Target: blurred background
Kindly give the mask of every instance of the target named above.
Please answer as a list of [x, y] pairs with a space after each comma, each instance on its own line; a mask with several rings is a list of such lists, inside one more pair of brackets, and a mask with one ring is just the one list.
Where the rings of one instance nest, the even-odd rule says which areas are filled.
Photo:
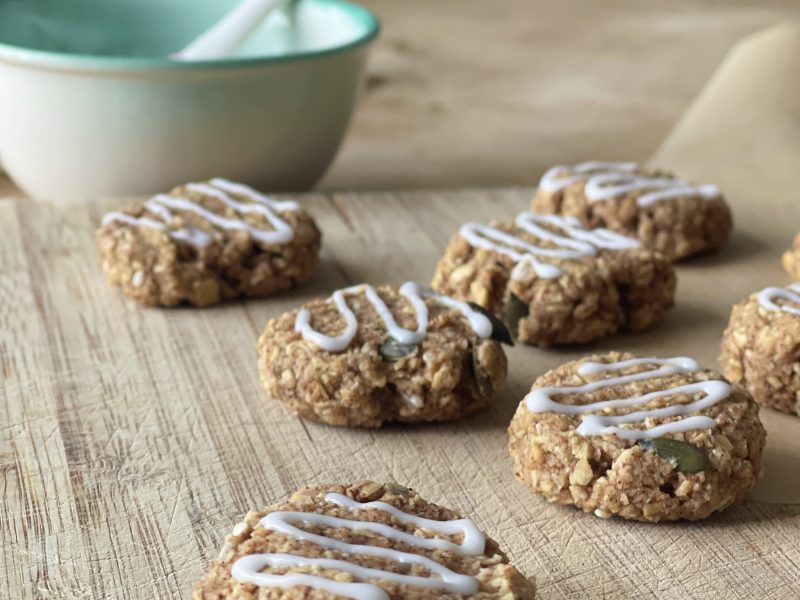
[[741, 37], [767, 26], [800, 18], [800, 3], [796, 0], [674, 0], [668, 3], [652, 0], [581, 1], [505, 0], [490, 2], [483, 0], [358, 0], [382, 18], [383, 32], [370, 57], [367, 85], [352, 126], [337, 159], [319, 186], [324, 189], [387, 189], [532, 185], [549, 165], [591, 158], [646, 160], [712, 74], [729, 48]]
[[[509, 0], [359, 0], [381, 18], [383, 31], [370, 55], [365, 87], [352, 125], [334, 163], [318, 187], [323, 190], [355, 190], [478, 187], [532, 185], [544, 169], [553, 164], [594, 158], [646, 160], [715, 70], [729, 48], [741, 37], [771, 25], [800, 18], [800, 3], [796, 0], [675, 0], [668, 3], [652, 0], [581, 1]], [[0, 196], [18, 192], [5, 176], [0, 175]]]

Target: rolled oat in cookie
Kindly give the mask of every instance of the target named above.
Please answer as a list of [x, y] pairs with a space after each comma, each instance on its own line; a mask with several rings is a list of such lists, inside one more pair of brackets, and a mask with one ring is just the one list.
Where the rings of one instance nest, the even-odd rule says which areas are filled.
[[497, 396], [506, 378], [507, 362], [500, 343], [513, 343], [503, 324], [479, 306], [458, 301], [407, 281], [400, 287], [359, 285], [335, 292], [331, 298], [312, 302], [269, 321], [258, 343], [261, 380], [271, 397], [284, 403], [300, 416], [334, 425], [376, 427], [388, 421], [422, 422], [456, 419], [488, 406]]
[[312, 218], [293, 200], [273, 200], [246, 186], [219, 178], [203, 183], [192, 183], [176, 188], [168, 194], [159, 194], [145, 201], [105, 215], [96, 236], [99, 261], [110, 284], [121, 287], [126, 295], [149, 306], [174, 306], [183, 303], [201, 307], [242, 297], [260, 297], [291, 288], [308, 280], [317, 262], [321, 235]]
[[571, 166], [557, 166], [550, 169], [542, 176], [531, 207], [534, 212], [574, 217], [590, 228], [602, 227], [637, 238], [647, 246], [660, 252], [671, 260], [677, 260], [699, 253], [717, 250], [728, 240], [732, 227], [731, 213], [719, 189], [713, 185], [695, 185], [668, 172], [646, 169], [635, 163], [593, 161]]
[[800, 416], [800, 282], [786, 287], [768, 287], [756, 293], [733, 307], [728, 326], [723, 335], [720, 362], [726, 377], [747, 389], [759, 404], [784, 412]]
[[534, 492], [555, 503], [570, 504], [604, 518], [615, 516], [650, 522], [703, 519], [743, 498], [761, 476], [761, 456], [766, 434], [758, 416], [758, 406], [744, 389], [703, 368], [690, 358], [642, 358], [614, 352], [567, 363], [537, 379], [517, 410], [509, 428], [510, 450], [516, 477]]
[[195, 586], [193, 600], [229, 599], [250, 600], [282, 599], [299, 600], [350, 598], [357, 600], [420, 600], [425, 599], [528, 600], [534, 598], [534, 586], [512, 566], [497, 544], [483, 533], [471, 519], [463, 518], [452, 510], [429, 503], [414, 491], [394, 483], [384, 484], [366, 481], [353, 485], [332, 485], [300, 489], [288, 500], [248, 514], [226, 539], [223, 550], [208, 572]]
[[639, 241], [604, 229], [586, 230], [575, 218], [521, 213], [513, 223], [493, 222], [489, 224], [467, 223], [454, 234], [443, 257], [439, 262], [433, 280], [433, 287], [443, 293], [479, 304], [503, 319], [519, 341], [544, 347], [559, 344], [585, 343], [606, 337], [620, 330], [641, 331], [656, 322], [673, 304], [676, 279], [671, 263], [659, 254], [643, 247]]

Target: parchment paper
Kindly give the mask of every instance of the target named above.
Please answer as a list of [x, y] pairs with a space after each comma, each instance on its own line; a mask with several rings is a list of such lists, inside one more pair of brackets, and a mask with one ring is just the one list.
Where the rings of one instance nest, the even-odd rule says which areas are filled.
[[[718, 183], [724, 190], [734, 212], [735, 232], [730, 244], [722, 253], [679, 264], [678, 313], [687, 325], [670, 332], [670, 347], [676, 342], [710, 366], [717, 360], [721, 335], [733, 304], [767, 285], [787, 285], [791, 279], [780, 267], [780, 257], [800, 228], [800, 59], [800, 24], [775, 27], [739, 42], [651, 160], [651, 165], [669, 168], [695, 181]], [[784, 503], [800, 503], [800, 419], [762, 407], [761, 416], [768, 432], [763, 479], [750, 496], [756, 500]]]

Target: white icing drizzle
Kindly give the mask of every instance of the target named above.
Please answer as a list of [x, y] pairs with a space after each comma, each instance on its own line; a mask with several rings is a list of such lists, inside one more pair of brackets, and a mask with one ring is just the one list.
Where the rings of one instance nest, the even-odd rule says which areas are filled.
[[417, 324], [417, 328], [412, 331], [399, 326], [385, 303], [372, 286], [365, 284], [358, 285], [334, 292], [331, 298], [345, 322], [345, 330], [337, 336], [329, 336], [314, 330], [310, 323], [312, 313], [304, 307], [298, 312], [295, 323], [295, 331], [299, 332], [305, 340], [310, 341], [327, 351], [334, 352], [342, 351], [349, 347], [357, 332], [358, 324], [356, 317], [347, 304], [346, 295], [351, 294], [364, 293], [383, 321], [390, 336], [401, 343], [415, 345], [421, 343], [427, 333], [428, 321], [428, 308], [423, 298], [430, 298], [448, 307], [460, 311], [467, 319], [475, 334], [482, 339], [488, 338], [492, 332], [492, 324], [486, 316], [472, 308], [466, 303], [421, 287], [414, 282], [405, 282], [398, 291], [408, 299], [415, 311]]
[[[467, 223], [460, 228], [459, 233], [472, 246], [497, 252], [511, 258], [518, 263], [525, 263], [531, 266], [539, 277], [546, 279], [557, 278], [564, 273], [558, 266], [542, 262], [536, 257], [543, 257], [567, 260], [575, 260], [596, 255], [598, 248], [617, 250], [635, 248], [642, 246], [638, 240], [626, 237], [606, 229], [586, 230], [575, 217], [564, 217], [556, 215], [546, 215], [524, 212], [516, 217], [515, 222], [517, 227], [538, 238], [557, 244], [556, 249], [537, 246], [514, 235], [490, 226], [476, 223]], [[565, 235], [560, 235], [540, 225], [547, 224], [561, 229]]]
[[[169, 226], [175, 214], [169, 209], [191, 212], [203, 218], [214, 225], [224, 229], [246, 230], [257, 241], [267, 244], [286, 244], [294, 238], [294, 232], [290, 225], [278, 215], [278, 211], [299, 211], [300, 205], [294, 201], [275, 201], [246, 186], [220, 178], [214, 178], [208, 184], [198, 183], [187, 184], [187, 189], [211, 196], [217, 199], [240, 215], [256, 213], [267, 219], [273, 229], [268, 230], [257, 228], [241, 219], [224, 217], [189, 199], [162, 194], [154, 196], [145, 203], [146, 210], [161, 220], [156, 220], [145, 216], [136, 218], [121, 212], [110, 212], [103, 217], [102, 224], [117, 221], [140, 227], [155, 228], [166, 232], [174, 239], [185, 241], [196, 247], [207, 247], [213, 240], [211, 236], [200, 228], [190, 227], [175, 229]], [[228, 194], [236, 194], [247, 197], [252, 203], [239, 202]]]
[[539, 188], [547, 192], [554, 192], [559, 191], [573, 184], [584, 180], [593, 173], [602, 172], [632, 172], [638, 168], [638, 164], [634, 162], [621, 162], [589, 161], [571, 167], [560, 165], [552, 167], [545, 172], [539, 182]]
[[[639, 365], [661, 365], [657, 368], [637, 373], [604, 379], [578, 386], [555, 386], [532, 390], [525, 398], [527, 408], [533, 412], [554, 412], [573, 415], [584, 415], [576, 432], [581, 435], [590, 436], [613, 434], [624, 439], [653, 439], [667, 434], [715, 427], [715, 421], [708, 416], [690, 415], [710, 407], [730, 395], [731, 385], [721, 380], [700, 381], [624, 399], [615, 399], [580, 405], [563, 404], [553, 400], [552, 395], [575, 394], [588, 394], [604, 388], [681, 373], [693, 373], [700, 369], [697, 362], [685, 356], [665, 359], [639, 358], [610, 363], [584, 363], [578, 370], [578, 375], [587, 376], [620, 370]], [[687, 404], [673, 404], [660, 408], [644, 409], [616, 416], [586, 413], [602, 412], [612, 408], [645, 405], [656, 399], [678, 394], [704, 394], [699, 399]], [[646, 419], [678, 417], [685, 418], [645, 429], [619, 427], [628, 424], [644, 423]]]
[[[529, 212], [523, 212], [515, 218], [516, 225], [530, 234], [545, 240], [564, 246], [571, 247], [580, 252], [591, 254], [596, 254], [596, 248], [610, 249], [615, 250], [629, 249], [641, 247], [640, 241], [603, 228], [588, 230], [574, 217], [564, 217], [557, 215], [536, 214]], [[540, 223], [548, 224], [562, 229], [568, 236], [559, 235], [538, 225]]]
[[101, 221], [103, 225], [113, 221], [123, 222], [136, 227], [147, 227], [165, 231], [174, 239], [185, 241], [197, 247], [206, 247], [212, 242], [211, 236], [201, 229], [190, 227], [178, 229], [170, 229], [167, 224], [173, 217], [172, 212], [159, 202], [163, 195], [157, 195], [147, 201], [144, 206], [148, 211], [159, 217], [162, 221], [157, 221], [148, 217], [135, 217], [119, 212], [111, 212], [105, 215]]
[[761, 307], [767, 310], [774, 311], [781, 311], [797, 315], [800, 315], [800, 309], [790, 305], [778, 305], [774, 300], [778, 298], [783, 299], [796, 304], [800, 304], [800, 283], [793, 283], [786, 288], [776, 287], [768, 287], [760, 291], [758, 295], [758, 301]]
[[550, 193], [559, 191], [574, 183], [582, 181], [586, 182], [584, 193], [591, 202], [600, 201], [625, 195], [634, 192], [647, 191], [637, 198], [637, 206], [645, 207], [664, 200], [682, 197], [700, 197], [709, 200], [720, 196], [720, 189], [714, 185], [693, 185], [682, 179], [671, 177], [652, 177], [634, 173], [638, 167], [637, 163], [586, 162], [571, 167], [565, 166], [557, 166], [550, 169], [545, 173], [540, 181], [539, 188]]
[[274, 574], [260, 572], [267, 567], [317, 567], [350, 573], [361, 580], [370, 579], [467, 595], [478, 592], [478, 582], [474, 577], [453, 572], [445, 566], [425, 556], [384, 547], [350, 543], [300, 529], [296, 524], [305, 523], [329, 527], [371, 532], [416, 548], [454, 552], [461, 555], [481, 555], [485, 548], [485, 536], [470, 519], [437, 521], [406, 513], [387, 503], [378, 501], [361, 503], [341, 494], [330, 493], [325, 496], [326, 501], [354, 510], [372, 509], [388, 513], [399, 522], [444, 535], [462, 535], [462, 543], [456, 544], [443, 538], [423, 538], [381, 523], [345, 519], [317, 513], [278, 511], [267, 515], [259, 522], [264, 528], [286, 534], [295, 539], [315, 544], [325, 549], [353, 555], [380, 557], [402, 564], [417, 565], [431, 572], [428, 577], [407, 575], [362, 566], [345, 560], [325, 558], [310, 558], [297, 555], [278, 553], [248, 555], [237, 560], [232, 567], [232, 577], [263, 587], [281, 587], [306, 586], [358, 600], [388, 600], [388, 594], [376, 584], [364, 582], [341, 582], [315, 575], [303, 573]]
[[276, 200], [262, 194], [250, 187], [240, 183], [233, 182], [223, 178], [212, 178], [209, 183], [215, 187], [231, 194], [236, 194], [247, 197], [253, 201], [277, 211], [295, 211], [300, 210], [301, 206], [296, 200]]
[[644, 207], [664, 200], [682, 197], [693, 197], [698, 196], [704, 199], [709, 200], [719, 198], [721, 194], [720, 190], [716, 185], [710, 184], [706, 184], [694, 186], [689, 184], [685, 185], [676, 185], [644, 194], [638, 197], [637, 202], [637, 206]]

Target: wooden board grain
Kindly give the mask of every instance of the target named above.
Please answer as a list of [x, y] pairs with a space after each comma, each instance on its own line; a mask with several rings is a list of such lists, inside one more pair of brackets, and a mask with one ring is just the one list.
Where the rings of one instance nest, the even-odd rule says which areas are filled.
[[[328, 427], [298, 420], [259, 390], [254, 343], [267, 320], [303, 301], [354, 282], [428, 281], [451, 232], [464, 221], [512, 215], [526, 206], [531, 190], [510, 189], [440, 193], [313, 195], [302, 198], [324, 231], [322, 262], [309, 286], [271, 299], [232, 304], [206, 310], [141, 308], [106, 286], [95, 264], [93, 232], [108, 203], [67, 205], [0, 201], [0, 362], [3, 378], [0, 407], [0, 536], [2, 543], [0, 598], [185, 598], [241, 514], [285, 496], [303, 484], [371, 479], [393, 480], [416, 487], [425, 497], [468, 513], [505, 548], [524, 573], [536, 579], [541, 599], [707, 598], [780, 599], [800, 596], [800, 504], [747, 501], [700, 524], [652, 525], [604, 520], [543, 502], [514, 480], [506, 450], [506, 428], [515, 408], [534, 377], [559, 363], [590, 351], [619, 348], [658, 354], [689, 353], [712, 365], [727, 309], [748, 284], [726, 284], [722, 300], [709, 301], [696, 287], [714, 271], [721, 282], [749, 247], [748, 238], [738, 238], [725, 253], [682, 266], [679, 305], [663, 323], [644, 335], [619, 337], [584, 348], [548, 351], [517, 347], [510, 352], [510, 380], [499, 402], [486, 413], [450, 425], [392, 426], [372, 431]], [[687, 348], [686, 335], [699, 328], [705, 331]]]

